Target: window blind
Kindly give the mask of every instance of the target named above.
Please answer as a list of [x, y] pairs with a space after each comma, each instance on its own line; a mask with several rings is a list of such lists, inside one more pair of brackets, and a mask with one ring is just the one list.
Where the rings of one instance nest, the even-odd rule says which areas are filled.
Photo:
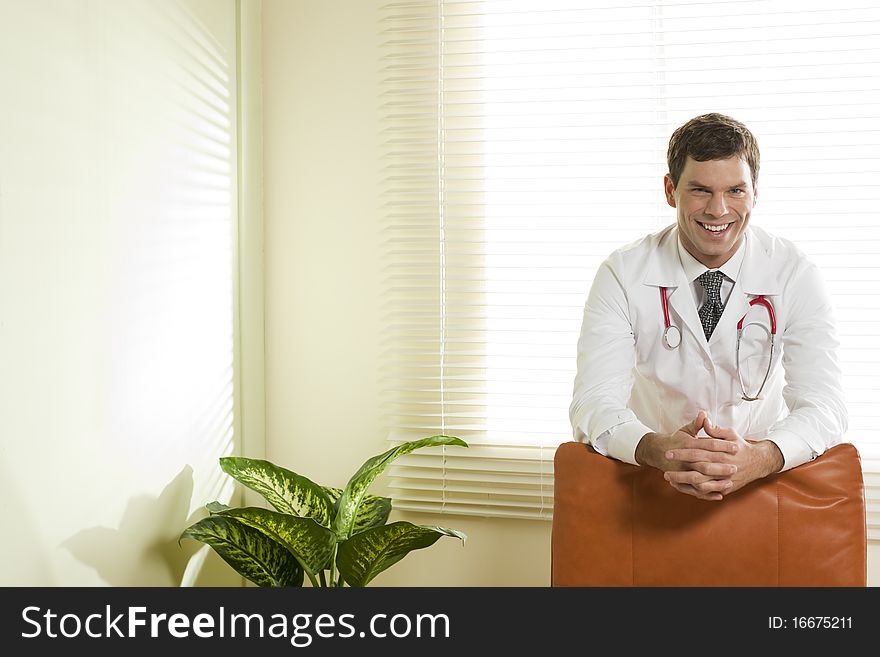
[[880, 441], [875, 431], [880, 360], [880, 230], [875, 209], [880, 205], [880, 8], [850, 0], [827, 5], [788, 1], [614, 3], [583, 0], [512, 1], [431, 1], [390, 3], [383, 14], [387, 311], [384, 380], [387, 417], [392, 442], [441, 433], [463, 437], [472, 447], [415, 452], [391, 469], [397, 508], [548, 519], [552, 512], [552, 457], [559, 442], [572, 439], [568, 414], [583, 305], [597, 267], [612, 250], [676, 220], [661, 191], [670, 132], [694, 115], [717, 110], [747, 123], [762, 147], [760, 198], [751, 221], [796, 242], [820, 266], [835, 301], [850, 420], [848, 438], [860, 448], [866, 475], [870, 536], [880, 539]]

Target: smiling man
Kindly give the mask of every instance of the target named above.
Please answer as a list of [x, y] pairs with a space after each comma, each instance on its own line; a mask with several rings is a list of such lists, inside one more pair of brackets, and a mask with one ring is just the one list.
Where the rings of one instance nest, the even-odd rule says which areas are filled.
[[819, 272], [792, 243], [749, 225], [758, 196], [759, 150], [755, 138], [742, 123], [721, 114], [705, 114], [692, 119], [672, 133], [667, 154], [669, 172], [664, 179], [666, 202], [676, 210], [676, 224], [614, 252], [599, 268], [586, 304], [578, 351], [578, 367], [570, 413], [575, 438], [590, 443], [599, 453], [633, 464], [657, 467], [676, 490], [706, 500], [720, 500], [755, 480], [809, 461], [843, 440], [847, 422], [831, 304]]

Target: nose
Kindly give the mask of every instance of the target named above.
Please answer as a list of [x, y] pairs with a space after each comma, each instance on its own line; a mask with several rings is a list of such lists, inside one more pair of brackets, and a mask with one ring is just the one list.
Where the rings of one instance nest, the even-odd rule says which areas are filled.
[[706, 215], [716, 218], [720, 218], [726, 215], [728, 211], [723, 192], [716, 192], [711, 195], [704, 211]]

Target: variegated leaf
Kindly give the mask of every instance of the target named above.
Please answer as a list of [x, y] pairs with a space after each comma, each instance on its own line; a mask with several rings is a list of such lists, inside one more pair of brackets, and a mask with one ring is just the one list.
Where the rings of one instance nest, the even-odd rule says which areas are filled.
[[344, 490], [338, 502], [338, 507], [332, 528], [336, 531], [339, 540], [344, 540], [352, 535], [358, 510], [367, 489], [379, 474], [396, 458], [420, 448], [425, 447], [444, 445], [455, 445], [467, 447], [467, 443], [458, 438], [439, 435], [404, 443], [366, 461], [350, 480]]
[[336, 534], [329, 529], [320, 525], [311, 518], [303, 518], [256, 507], [226, 509], [221, 513], [222, 517], [231, 518], [262, 532], [288, 549], [308, 573], [313, 576], [327, 565], [332, 555], [336, 540]]
[[330, 500], [332, 509], [331, 514], [334, 519], [335, 515], [338, 508], [338, 503], [343, 491], [341, 489], [333, 487], [323, 486], [323, 489], [327, 494]]
[[218, 501], [213, 501], [204, 506], [212, 514], [216, 514], [221, 512], [230, 508], [229, 506]]
[[465, 541], [466, 535], [455, 530], [438, 527], [417, 526], [407, 522], [397, 522], [356, 534], [339, 545], [336, 562], [340, 572], [345, 580], [350, 586], [359, 587], [365, 586], [377, 575], [402, 559], [411, 551], [431, 546], [442, 536], [452, 536]]
[[181, 538], [191, 538], [210, 545], [228, 564], [240, 574], [257, 585], [267, 587], [290, 586], [297, 587], [303, 584], [303, 569], [288, 549], [270, 538], [260, 531], [246, 525], [235, 519], [218, 515], [212, 515], [192, 525], [182, 533]]
[[390, 498], [369, 495], [365, 495], [362, 499], [356, 513], [352, 530], [352, 534], [359, 533], [377, 527], [384, 525], [386, 523], [392, 509], [392, 502]]
[[241, 457], [221, 457], [220, 464], [222, 469], [241, 483], [264, 496], [274, 508], [283, 513], [312, 518], [321, 525], [329, 527], [332, 520], [332, 502], [322, 487], [307, 478], [276, 465], [268, 461]]
[[[355, 518], [352, 534], [358, 533], [374, 527], [383, 525], [386, 523], [392, 509], [392, 498], [369, 495], [365, 495], [362, 499]], [[337, 488], [323, 487], [335, 505], [342, 496], [343, 491]]]

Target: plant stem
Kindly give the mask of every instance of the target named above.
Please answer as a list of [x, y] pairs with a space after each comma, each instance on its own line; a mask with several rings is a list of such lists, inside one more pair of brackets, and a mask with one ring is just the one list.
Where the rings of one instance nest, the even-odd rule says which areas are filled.
[[330, 587], [337, 585], [333, 582], [336, 578], [336, 557], [338, 545], [334, 545], [332, 554], [330, 562]]
[[313, 575], [304, 569], [305, 574], [307, 575], [312, 585], [312, 587], [318, 588], [319, 584]]
[[322, 569], [320, 572], [320, 579], [321, 585], [322, 587], [326, 587], [328, 586], [325, 574], [325, 571]]

